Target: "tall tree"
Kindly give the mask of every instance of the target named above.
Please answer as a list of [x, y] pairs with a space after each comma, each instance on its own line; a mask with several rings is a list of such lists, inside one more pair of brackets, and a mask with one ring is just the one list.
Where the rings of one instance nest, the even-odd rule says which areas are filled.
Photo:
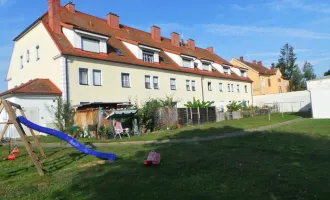
[[301, 72], [300, 68], [298, 67], [296, 67], [292, 72], [291, 80], [290, 82], [291, 90], [293, 91], [297, 91], [305, 89], [304, 82], [303, 77], [304, 79], [304, 75]]
[[330, 75], [330, 68], [328, 71], [324, 73], [324, 76], [326, 76]]
[[292, 78], [292, 76], [294, 71], [297, 67], [297, 64], [295, 63], [297, 59], [296, 55], [294, 52], [294, 48], [287, 43], [281, 49], [280, 54], [276, 68], [279, 68], [283, 76], [289, 79], [290, 81]]
[[316, 74], [314, 72], [313, 65], [310, 63], [306, 61], [305, 62], [303, 68], [304, 79], [307, 80], [305, 81], [311, 80], [316, 78]]
[[271, 69], [275, 69], [276, 68], [276, 64], [275, 63], [271, 63]]

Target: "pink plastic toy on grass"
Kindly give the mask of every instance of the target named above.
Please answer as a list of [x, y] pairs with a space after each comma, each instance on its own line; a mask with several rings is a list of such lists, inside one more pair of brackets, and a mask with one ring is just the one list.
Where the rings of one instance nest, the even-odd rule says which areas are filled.
[[159, 165], [160, 163], [160, 154], [153, 151], [151, 152], [150, 152], [147, 158], [148, 159], [144, 161], [144, 165]]

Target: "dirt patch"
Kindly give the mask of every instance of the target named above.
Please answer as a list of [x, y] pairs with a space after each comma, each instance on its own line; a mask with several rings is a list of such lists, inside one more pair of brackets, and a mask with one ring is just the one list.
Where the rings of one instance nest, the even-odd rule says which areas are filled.
[[78, 168], [83, 168], [95, 166], [99, 165], [103, 165], [107, 163], [110, 163], [104, 160], [100, 160], [98, 161], [97, 161], [86, 163], [79, 165], [78, 164]]

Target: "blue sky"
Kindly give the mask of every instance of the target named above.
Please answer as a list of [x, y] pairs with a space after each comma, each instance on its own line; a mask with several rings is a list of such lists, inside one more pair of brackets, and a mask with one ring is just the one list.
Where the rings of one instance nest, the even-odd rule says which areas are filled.
[[[309, 1], [305, 0], [213, 0], [194, 2], [190, 0], [170, 0], [159, 2], [152, 0], [129, 1], [125, 0], [120, 1], [98, 0], [88, 1], [74, 0], [77, 10], [104, 18], [108, 12], [114, 12], [120, 16], [120, 23], [148, 31], [153, 24], [161, 27], [163, 36], [168, 36], [174, 31], [182, 34], [185, 40], [191, 38], [195, 40], [197, 46], [204, 47], [213, 46], [216, 53], [227, 60], [233, 57], [243, 56], [247, 60], [262, 60], [266, 67], [277, 60], [280, 48], [287, 42], [294, 47], [298, 58], [298, 63], [301, 67], [305, 61], [311, 62], [318, 76], [330, 69], [330, 17], [330, 2], [318, 0]], [[7, 86], [5, 79], [13, 46], [13, 38], [44, 13], [47, 9], [47, 0], [28, 1], [24, 0], [0, 0], [0, 47], [0, 91], [6, 90]], [[62, 5], [66, 4], [69, 0], [62, 0]]]

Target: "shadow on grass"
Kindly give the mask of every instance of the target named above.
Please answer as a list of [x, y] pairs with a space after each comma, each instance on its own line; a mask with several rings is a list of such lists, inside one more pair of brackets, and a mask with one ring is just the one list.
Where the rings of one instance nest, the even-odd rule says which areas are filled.
[[[272, 131], [268, 132], [251, 134], [241, 137], [205, 142], [183, 143], [178, 144], [144, 145], [142, 150], [125, 157], [121, 160], [108, 165], [100, 165], [87, 168], [73, 177], [72, 184], [62, 190], [52, 192], [52, 198], [69, 199], [147, 199], [247, 199], [328, 199], [330, 171], [330, 141], [328, 137], [313, 137], [302, 134]], [[161, 153], [162, 159], [161, 165], [147, 167], [142, 165], [151, 149]]]

